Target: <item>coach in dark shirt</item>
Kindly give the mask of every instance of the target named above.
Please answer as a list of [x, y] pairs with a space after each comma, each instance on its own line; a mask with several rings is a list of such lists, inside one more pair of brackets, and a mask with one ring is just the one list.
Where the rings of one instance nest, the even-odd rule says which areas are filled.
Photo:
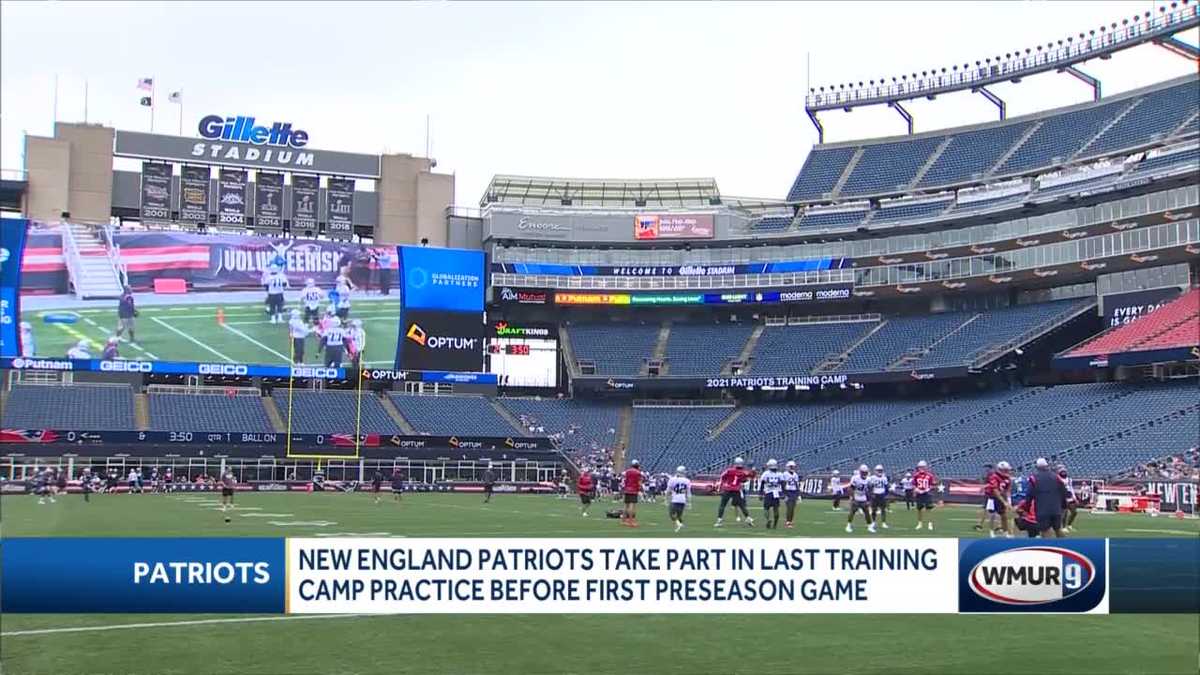
[[1036, 462], [1037, 471], [1029, 478], [1028, 494], [1036, 502], [1037, 527], [1042, 537], [1047, 537], [1052, 530], [1055, 537], [1062, 537], [1062, 520], [1063, 508], [1068, 496], [1065, 484], [1050, 468], [1047, 460], [1039, 457]]

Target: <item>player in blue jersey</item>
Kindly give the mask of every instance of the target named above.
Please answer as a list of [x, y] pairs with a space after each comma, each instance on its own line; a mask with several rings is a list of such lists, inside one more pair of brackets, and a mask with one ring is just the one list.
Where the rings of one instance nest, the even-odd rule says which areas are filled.
[[796, 462], [792, 461], [788, 461], [786, 465], [786, 469], [783, 473], [783, 493], [786, 506], [786, 518], [785, 527], [791, 529], [794, 525], [795, 512], [797, 504], [800, 500], [800, 484], [801, 478], [796, 468]]

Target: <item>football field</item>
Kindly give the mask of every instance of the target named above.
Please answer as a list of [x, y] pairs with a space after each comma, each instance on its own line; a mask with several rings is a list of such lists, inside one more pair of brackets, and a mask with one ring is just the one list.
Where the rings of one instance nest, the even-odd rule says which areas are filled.
[[[409, 616], [0, 615], [0, 673], [140, 673], [474, 673], [687, 674], [718, 673], [1007, 673], [1015, 669], [1086, 675], [1117, 673], [1196, 673], [1200, 641], [1200, 617], [1184, 615], [1043, 616], [833, 615], [722, 615], [716, 605], [711, 615], [437, 615]], [[844, 533], [846, 511], [832, 512], [828, 501], [802, 503], [795, 529], [774, 531], [728, 524], [714, 530], [715, 499], [700, 497], [686, 515], [688, 529], [673, 535], [662, 503], [641, 505], [641, 528], [630, 529], [602, 515], [612, 505], [601, 499], [587, 520], [579, 516], [577, 501], [548, 496], [498, 494], [487, 506], [479, 496], [463, 494], [407, 494], [398, 504], [388, 495], [377, 505], [367, 493], [241, 493], [227, 525], [212, 492], [168, 495], [94, 495], [90, 504], [71, 494], [44, 506], [28, 495], [0, 499], [0, 536], [113, 537], [121, 536], [670, 537], [907, 537], [922, 536], [975, 537], [976, 508], [950, 507], [935, 510], [936, 531], [914, 532], [915, 515], [901, 507], [891, 515], [892, 528], [870, 536], [859, 523], [853, 536]], [[1082, 513], [1077, 537], [1197, 537], [1200, 527], [1196, 520]]]
[[[263, 302], [222, 303], [220, 294], [206, 294], [212, 296], [197, 304], [139, 306], [136, 322], [136, 344], [123, 340], [120, 346], [120, 356], [125, 359], [250, 364], [286, 364], [291, 362], [291, 344], [286, 323], [289, 311], [299, 305], [291, 300], [285, 307], [284, 323], [271, 324]], [[89, 341], [93, 358], [99, 358], [106, 340], [115, 333], [118, 322], [115, 301], [111, 308], [47, 309], [22, 311], [22, 319], [33, 325], [38, 357], [61, 358], [80, 340]], [[393, 365], [396, 348], [400, 304], [398, 299], [363, 299], [353, 306], [349, 319], [362, 319], [367, 336], [366, 365], [389, 368]], [[322, 358], [315, 334], [306, 340], [305, 364], [319, 364]], [[56, 315], [75, 316], [72, 323], [46, 322], [44, 318]]]

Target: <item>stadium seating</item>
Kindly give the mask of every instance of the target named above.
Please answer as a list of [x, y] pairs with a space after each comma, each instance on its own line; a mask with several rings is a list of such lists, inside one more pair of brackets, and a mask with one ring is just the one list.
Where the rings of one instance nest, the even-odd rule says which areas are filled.
[[754, 328], [753, 324], [736, 323], [707, 325], [693, 324], [672, 324], [666, 347], [665, 357], [668, 368], [667, 374], [674, 376], [683, 375], [719, 375], [725, 363], [739, 356]]
[[222, 395], [168, 394], [148, 394], [150, 417], [150, 430], [179, 431], [177, 430], [198, 431], [270, 432], [274, 430], [260, 397], [254, 396], [227, 397]]
[[408, 422], [420, 433], [435, 435], [467, 435], [504, 437], [525, 434], [499, 414], [488, 399], [480, 396], [418, 396], [389, 393], [390, 399]]
[[797, 228], [827, 228], [846, 227], [856, 225], [862, 222], [869, 212], [865, 207], [861, 209], [815, 210], [811, 209], [805, 212], [797, 222]]
[[810, 372], [824, 360], [840, 354], [878, 324], [874, 321], [866, 322], [816, 323], [793, 326], [767, 326], [756, 344], [749, 371], [756, 374], [800, 374]]
[[1088, 300], [1070, 300], [1026, 305], [983, 312], [963, 324], [960, 328], [936, 343], [929, 352], [908, 365], [915, 367], [928, 368], [958, 365], [973, 362], [992, 347], [1007, 344], [1035, 330], [1049, 328], [1093, 303]]
[[634, 407], [633, 413], [630, 445], [626, 452], [627, 459], [639, 459], [646, 470], [654, 472], [672, 470], [681, 463], [686, 466], [691, 459], [702, 455], [707, 438], [721, 421], [733, 412], [732, 406], [714, 407], [669, 406], [660, 407]]
[[920, 219], [938, 215], [947, 210], [954, 200], [950, 197], [933, 201], [922, 201], [914, 203], [908, 200], [900, 200], [896, 202], [882, 204], [880, 209], [876, 210], [870, 222], [877, 223]]
[[576, 360], [591, 360], [595, 362], [597, 375], [636, 375], [640, 373], [645, 359], [651, 357], [661, 328], [658, 324], [579, 324], [568, 327], [568, 333]]
[[913, 180], [919, 170], [945, 138], [940, 135], [871, 145], [866, 146], [858, 162], [839, 193], [848, 197], [902, 191]]
[[1067, 352], [1067, 357], [1082, 357], [1104, 355], [1122, 352], [1195, 346], [1200, 344], [1200, 287], [1186, 292], [1168, 304], [1127, 324], [1113, 328]]
[[925, 316], [892, 318], [888, 320], [875, 332], [867, 337], [848, 354], [847, 360], [838, 366], [837, 370], [845, 372], [869, 372], [883, 370], [904, 356], [925, 349], [957, 328], [975, 314], [968, 312], [957, 312]]
[[790, 227], [794, 219], [792, 216], [767, 216], [752, 222], [751, 229], [755, 231], [766, 232], [784, 231]]
[[355, 433], [356, 428], [365, 433], [381, 433], [394, 434], [403, 433], [401, 428], [388, 414], [374, 394], [364, 391], [360, 397], [356, 392], [337, 391], [277, 390], [272, 395], [286, 426], [288, 425], [290, 396], [290, 428], [293, 433]]
[[921, 178], [917, 187], [941, 185], [977, 180], [989, 171], [1004, 153], [1028, 131], [1033, 122], [1021, 122], [983, 128], [954, 135], [948, 145]]
[[[819, 145], [810, 152], [787, 197], [792, 201], [822, 201], [903, 192], [916, 180], [916, 188], [949, 186], [1019, 173], [1024, 174], [1050, 170], [1069, 160], [1090, 159], [1134, 150], [1171, 139], [1195, 136], [1200, 122], [1195, 115], [1200, 94], [1200, 80], [1193, 78], [1134, 95], [1048, 112], [1036, 118], [978, 126], [974, 129], [919, 136], [902, 140], [866, 141], [856, 145], [825, 149]], [[831, 194], [848, 165], [857, 153], [859, 157], [837, 194]], [[799, 221], [798, 227], [847, 225]], [[887, 222], [901, 219], [893, 216], [881, 220], [876, 216], [872, 222]]]
[[591, 448], [593, 444], [600, 448], [612, 448], [616, 443], [622, 406], [613, 402], [592, 402], [573, 399], [545, 398], [500, 398], [496, 400], [518, 419], [525, 416], [545, 431], [535, 435], [561, 435], [560, 447], [567, 450]]
[[824, 149], [817, 147], [810, 152], [801, 171], [788, 194], [788, 201], [819, 200], [832, 191], [857, 149], [852, 147]]
[[111, 385], [84, 385], [62, 386], [17, 384], [12, 388], [0, 419], [0, 427], [20, 429], [113, 430], [131, 430], [136, 428], [132, 388], [127, 386]]
[[1109, 128], [1098, 138], [1084, 149], [1081, 156], [1086, 157], [1098, 156], [1113, 151], [1137, 146], [1169, 135], [1197, 112], [1197, 102], [1200, 98], [1200, 81], [1191, 81], [1149, 94], [1140, 99], [1140, 103]]

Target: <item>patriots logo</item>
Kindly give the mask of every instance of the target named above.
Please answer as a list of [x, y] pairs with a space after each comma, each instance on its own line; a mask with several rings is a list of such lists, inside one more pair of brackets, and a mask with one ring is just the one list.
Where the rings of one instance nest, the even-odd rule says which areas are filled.
[[51, 443], [59, 440], [59, 436], [56, 431], [49, 429], [0, 429], [0, 443]]

